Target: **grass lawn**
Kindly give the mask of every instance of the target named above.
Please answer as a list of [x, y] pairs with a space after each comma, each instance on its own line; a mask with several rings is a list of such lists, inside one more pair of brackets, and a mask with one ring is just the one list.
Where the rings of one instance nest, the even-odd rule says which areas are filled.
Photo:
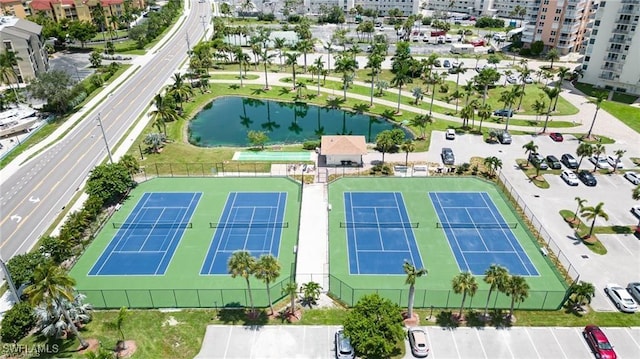
[[[553, 170], [544, 170], [539, 171], [539, 176], [537, 170], [530, 162], [527, 167], [527, 161], [524, 159], [517, 159], [516, 162], [521, 170], [525, 173], [528, 179], [539, 188], [546, 189], [550, 187], [549, 183], [545, 179], [543, 175], [544, 174], [553, 172]], [[561, 170], [555, 170], [559, 173]]]
[[[606, 100], [601, 103], [601, 108], [609, 113], [624, 123], [635, 131], [640, 133], [640, 108], [627, 105], [632, 99], [637, 97], [631, 95], [614, 93], [613, 97], [613, 101]], [[595, 93], [599, 91], [603, 91], [603, 89], [598, 89], [588, 84], [576, 82], [574, 85], [577, 89], [589, 96], [595, 96]]]
[[574, 220], [575, 212], [568, 210], [561, 210], [560, 214], [568, 225], [576, 231], [576, 236], [584, 240], [581, 240], [591, 251], [597, 254], [603, 255], [607, 253], [606, 247], [599, 241], [595, 235], [595, 229], [594, 231], [594, 235], [592, 235], [587, 239], [585, 239], [589, 232], [589, 227], [583, 223], [579, 216]]
[[[240, 75], [228, 74], [212, 73], [209, 78], [213, 80], [240, 80]], [[251, 74], [247, 74], [242, 77], [246, 80], [254, 80], [259, 78], [259, 76], [257, 75]]]

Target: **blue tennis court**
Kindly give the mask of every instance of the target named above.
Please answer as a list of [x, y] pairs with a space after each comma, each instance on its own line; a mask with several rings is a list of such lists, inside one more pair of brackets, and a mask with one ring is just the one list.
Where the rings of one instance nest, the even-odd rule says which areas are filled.
[[283, 228], [287, 228], [289, 224], [283, 221], [287, 197], [287, 192], [231, 192], [228, 197], [219, 223], [211, 223], [211, 227], [216, 228], [215, 233], [201, 270], [200, 275], [228, 274], [227, 262], [232, 253], [239, 250], [245, 250], [251, 253], [256, 258], [264, 254], [271, 254], [277, 258], [278, 257], [280, 241]]
[[118, 230], [90, 271], [88, 275], [163, 275], [166, 270], [186, 228], [191, 228], [190, 219], [203, 193], [163, 192], [144, 193], [124, 223], [113, 224]]
[[428, 192], [440, 221], [437, 226], [444, 229], [447, 238], [461, 271], [469, 271], [475, 275], [482, 275], [493, 264], [498, 264], [508, 269], [510, 274], [529, 276], [537, 276], [538, 272], [521, 246], [511, 228], [516, 228], [517, 223], [507, 223], [488, 194], [484, 192]]
[[402, 193], [398, 192], [344, 192], [345, 208], [345, 221], [340, 226], [347, 229], [347, 243], [350, 274], [404, 274], [403, 265], [405, 260], [414, 264], [418, 269], [423, 267], [412, 228], [417, 227], [417, 223], [411, 223], [403, 200]]

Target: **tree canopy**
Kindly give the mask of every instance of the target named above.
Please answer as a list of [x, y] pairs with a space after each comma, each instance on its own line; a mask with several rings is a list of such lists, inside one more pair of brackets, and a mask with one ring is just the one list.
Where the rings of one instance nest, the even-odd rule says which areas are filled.
[[126, 193], [127, 193], [133, 184], [129, 170], [125, 165], [118, 163], [95, 166], [91, 174], [87, 183], [87, 193], [90, 195], [94, 195], [104, 200], [105, 205], [114, 203]]
[[362, 297], [348, 314], [344, 322], [344, 333], [350, 340], [358, 356], [364, 358], [382, 358], [391, 357], [395, 352], [397, 343], [404, 338], [403, 320], [400, 307], [396, 304], [387, 299], [382, 298], [377, 294], [370, 294]]
[[53, 111], [60, 114], [64, 113], [69, 105], [72, 91], [71, 88], [74, 82], [68, 74], [63, 71], [57, 70], [54, 70], [39, 74], [28, 86], [27, 89], [34, 98], [45, 100], [47, 101], [47, 107]]

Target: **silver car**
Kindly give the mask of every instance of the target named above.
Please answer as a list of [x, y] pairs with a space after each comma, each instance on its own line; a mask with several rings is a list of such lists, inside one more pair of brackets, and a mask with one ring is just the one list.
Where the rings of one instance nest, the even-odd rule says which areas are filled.
[[336, 359], [355, 359], [355, 353], [350, 341], [344, 334], [343, 330], [338, 330], [335, 335], [335, 343]]
[[633, 283], [629, 283], [627, 287], [627, 291], [633, 296], [638, 303], [640, 303], [640, 282], [631, 282]]
[[577, 175], [573, 172], [569, 170], [564, 170], [561, 175], [561, 177], [568, 185], [572, 186], [576, 186], [580, 183], [579, 182]]
[[611, 299], [619, 310], [623, 312], [633, 313], [637, 311], [637, 305], [627, 290], [619, 285], [612, 283], [608, 283], [605, 288], [605, 292]]
[[416, 357], [427, 357], [429, 353], [429, 349], [427, 347], [427, 343], [426, 332], [419, 328], [410, 328], [407, 333], [408, 338], [412, 354]]

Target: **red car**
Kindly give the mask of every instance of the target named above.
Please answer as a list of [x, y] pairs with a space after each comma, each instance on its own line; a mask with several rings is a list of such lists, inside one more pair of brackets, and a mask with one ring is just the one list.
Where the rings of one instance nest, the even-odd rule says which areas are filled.
[[561, 133], [553, 132], [549, 134], [549, 135], [552, 140], [556, 142], [561, 142], [563, 141], [563, 137]]
[[589, 325], [584, 328], [583, 334], [587, 342], [591, 348], [597, 358], [602, 359], [617, 359], [617, 356], [612, 346], [609, 342], [606, 336], [599, 327], [593, 325]]

